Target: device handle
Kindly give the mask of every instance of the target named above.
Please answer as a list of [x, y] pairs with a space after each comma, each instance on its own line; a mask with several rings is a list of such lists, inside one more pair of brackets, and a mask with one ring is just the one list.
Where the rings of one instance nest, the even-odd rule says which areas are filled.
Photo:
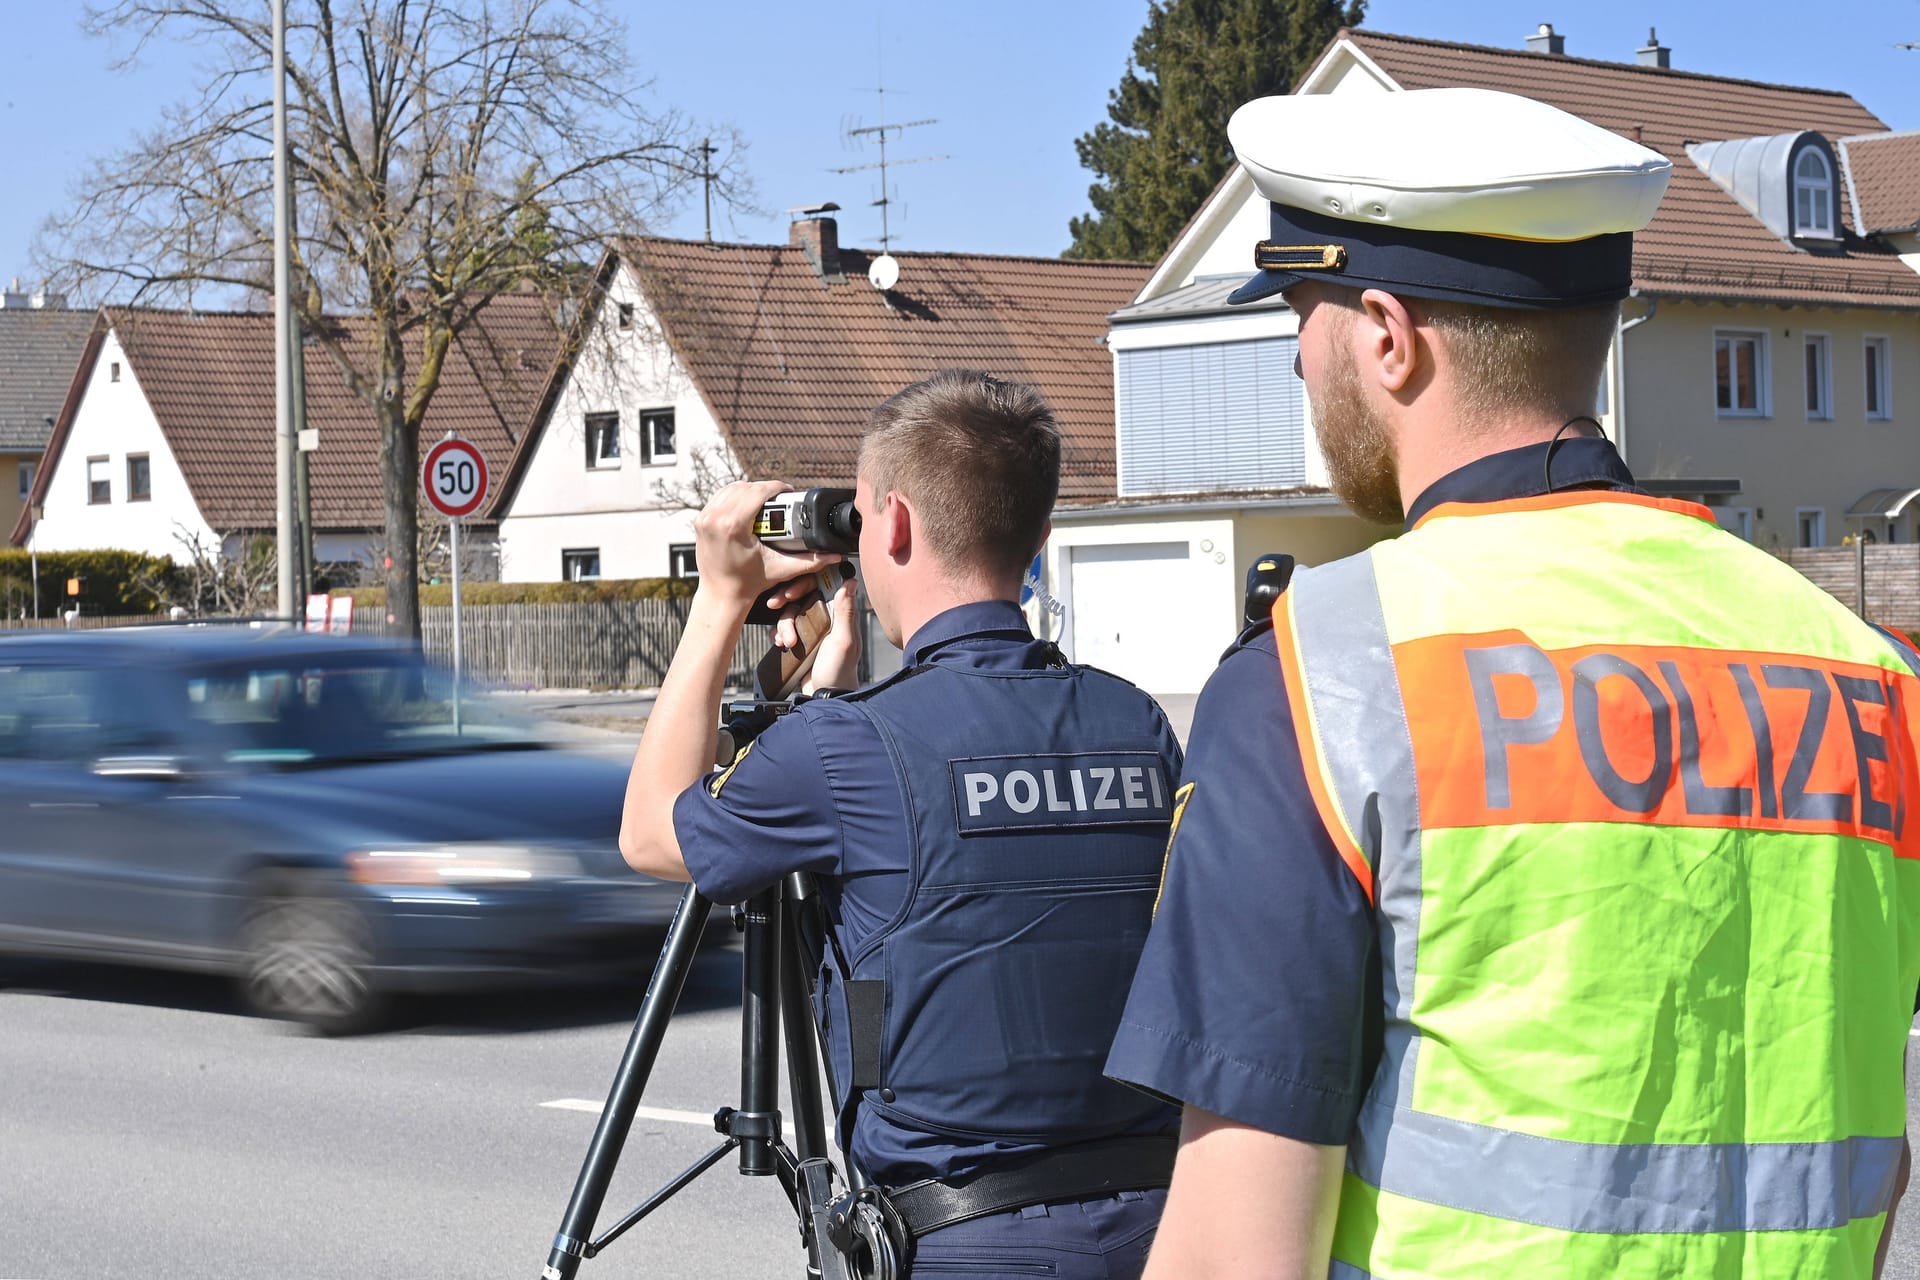
[[831, 630], [831, 612], [824, 592], [828, 581], [838, 582], [824, 574], [820, 576], [820, 588], [802, 598], [802, 611], [794, 620], [799, 642], [792, 650], [770, 647], [756, 667], [756, 683], [760, 696], [769, 700], [780, 700], [792, 696], [812, 666], [820, 643]]

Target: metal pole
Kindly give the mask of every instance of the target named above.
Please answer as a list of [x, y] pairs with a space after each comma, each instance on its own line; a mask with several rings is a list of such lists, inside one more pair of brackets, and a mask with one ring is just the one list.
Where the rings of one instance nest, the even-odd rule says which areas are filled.
[[286, 27], [285, 0], [273, 0], [273, 144], [275, 383], [276, 404], [275, 445], [277, 568], [277, 611], [283, 620], [295, 616], [296, 560], [293, 500], [294, 438], [291, 387], [291, 327], [289, 205], [286, 100]]
[[37, 509], [30, 513], [29, 542], [33, 598], [33, 618], [37, 621], [41, 618], [38, 579], [37, 550], [37, 526], [38, 520]]
[[296, 595], [302, 602], [313, 590], [315, 539], [312, 526], [310, 490], [310, 452], [302, 442], [306, 432], [306, 411], [304, 377], [304, 352], [301, 325], [295, 315], [289, 322], [291, 339], [289, 357], [292, 434], [296, 443], [294, 474], [295, 531], [298, 549]]
[[1864, 521], [1860, 530], [1854, 536], [1855, 564], [1856, 610], [1858, 616], [1864, 620], [1868, 618], [1866, 583], [1866, 547]]
[[453, 684], [452, 704], [453, 726], [456, 737], [461, 734], [461, 695], [462, 661], [460, 538], [459, 534], [461, 522], [460, 518], [450, 518], [452, 570], [452, 628]]

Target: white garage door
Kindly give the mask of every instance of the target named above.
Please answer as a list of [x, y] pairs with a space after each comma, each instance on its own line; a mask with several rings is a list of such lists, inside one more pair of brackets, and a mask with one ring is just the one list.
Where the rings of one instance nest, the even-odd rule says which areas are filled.
[[[1206, 614], [1200, 574], [1195, 574], [1187, 541], [1069, 548], [1068, 650], [1075, 661], [1108, 670], [1155, 694], [1197, 693], [1213, 668], [1221, 645], [1213, 630], [1196, 625]], [[1196, 641], [1197, 634], [1206, 634], [1206, 642]]]

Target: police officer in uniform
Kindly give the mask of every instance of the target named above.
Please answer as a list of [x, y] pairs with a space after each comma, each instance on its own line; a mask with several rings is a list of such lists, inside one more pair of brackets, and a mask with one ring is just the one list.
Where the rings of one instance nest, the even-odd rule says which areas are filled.
[[[738, 902], [797, 870], [823, 877], [835, 941], [819, 975], [815, 1001], [829, 1037], [841, 1145], [891, 1197], [913, 1232], [914, 1273], [1108, 1278], [1139, 1276], [1170, 1177], [1177, 1116], [1170, 1106], [1103, 1078], [1102, 1067], [1149, 923], [1180, 764], [1179, 744], [1158, 706], [1122, 679], [1067, 662], [1029, 632], [1017, 603], [1025, 569], [1045, 540], [1057, 491], [1060, 441], [1050, 410], [1032, 389], [970, 371], [948, 370], [899, 392], [873, 412], [859, 463], [860, 573], [881, 626], [906, 657], [899, 674], [845, 696], [811, 699], [779, 719], [725, 770], [702, 779], [714, 757], [716, 708], [741, 625], [753, 600], [831, 558], [782, 554], [755, 540], [752, 520], [779, 482], [730, 485], [695, 520], [700, 581], [683, 638], [644, 732], [629, 787], [620, 845], [636, 870], [693, 882], [713, 901]], [[833, 627], [811, 673], [816, 686], [852, 686], [857, 650], [850, 583], [835, 594]]]
[[1184, 1103], [1182, 1147], [1150, 1277], [1869, 1276], [1906, 1175], [1904, 1053], [1920, 961], [1920, 689], [1911, 652], [1713, 521], [1707, 509], [1643, 493], [1589, 415], [1631, 273], [1631, 234], [1650, 220], [1670, 167], [1661, 156], [1571, 116], [1514, 95], [1453, 89], [1258, 100], [1229, 124], [1234, 153], [1271, 204], [1271, 229], [1240, 302], [1281, 292], [1300, 318], [1299, 361], [1335, 491], [1358, 513], [1407, 530], [1355, 557], [1296, 573], [1266, 626], [1227, 656], [1199, 701], [1159, 910], [1107, 1068], [1112, 1076]]

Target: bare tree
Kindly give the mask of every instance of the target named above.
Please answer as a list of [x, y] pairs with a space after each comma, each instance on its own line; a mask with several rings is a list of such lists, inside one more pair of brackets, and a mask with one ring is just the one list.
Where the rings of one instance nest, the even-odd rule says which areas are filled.
[[[273, 538], [229, 533], [208, 543], [176, 521], [174, 538], [180, 549], [174, 554], [172, 566], [158, 571], [140, 571], [134, 584], [154, 595], [163, 610], [181, 609], [190, 617], [243, 617], [271, 615], [277, 604], [277, 556]], [[239, 553], [230, 557], [222, 553], [223, 542], [238, 545]]]
[[[288, 0], [289, 159], [299, 206], [295, 221], [295, 300], [306, 333], [324, 346], [379, 423], [389, 608], [402, 632], [419, 635], [417, 542], [419, 426], [434, 395], [451, 342], [499, 291], [532, 281], [560, 292], [571, 287], [611, 232], [639, 230], [702, 173], [698, 131], [676, 113], [647, 106], [629, 70], [625, 31], [600, 0]], [[200, 42], [210, 53], [197, 99], [169, 110], [126, 150], [96, 166], [69, 209], [50, 221], [41, 256], [51, 275], [74, 293], [99, 292], [133, 303], [192, 305], [197, 293], [259, 291], [271, 277], [271, 5], [269, 0], [116, 0], [86, 9], [86, 28], [132, 41], [125, 62], [161, 38]], [[368, 341], [350, 341], [325, 317], [351, 311], [367, 318]], [[745, 196], [745, 180], [731, 158], [714, 188], [725, 199]]]

